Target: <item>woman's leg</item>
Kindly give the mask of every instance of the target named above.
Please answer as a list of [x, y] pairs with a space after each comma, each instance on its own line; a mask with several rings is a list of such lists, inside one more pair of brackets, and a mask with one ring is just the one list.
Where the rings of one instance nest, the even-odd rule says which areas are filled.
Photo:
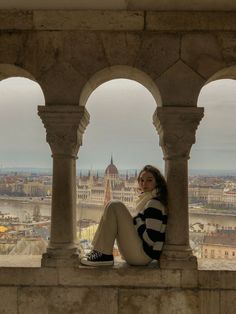
[[132, 265], [143, 265], [148, 264], [151, 260], [151, 258], [147, 256], [143, 250], [142, 246], [142, 242], [137, 233], [133, 224], [133, 220], [131, 215], [126, 207], [123, 203], [114, 201], [109, 203], [106, 207], [93, 241], [93, 246], [95, 250], [105, 254], [112, 254], [115, 239], [117, 239], [117, 243], [120, 251], [122, 255], [127, 262]]
[[101, 218], [98, 228], [96, 232], [93, 240], [92, 243], [94, 250], [101, 252], [101, 253], [110, 255], [113, 251], [113, 248], [117, 233], [117, 224], [116, 217], [114, 211], [115, 206], [116, 208], [115, 202], [109, 202], [106, 206], [104, 210], [104, 212]]

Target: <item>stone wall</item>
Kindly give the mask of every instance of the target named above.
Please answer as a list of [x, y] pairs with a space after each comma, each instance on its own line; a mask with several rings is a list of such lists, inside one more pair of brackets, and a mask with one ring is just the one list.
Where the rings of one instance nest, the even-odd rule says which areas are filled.
[[[137, 79], [142, 83], [148, 77], [160, 92], [163, 106], [196, 106], [199, 93], [204, 84], [220, 71], [224, 71], [217, 78], [223, 77], [234, 78], [236, 73], [234, 67], [236, 60], [235, 47], [236, 25], [236, 12], [166, 12], [132, 11], [88, 11], [0, 10], [0, 79], [15, 76], [21, 76], [36, 80], [40, 85], [45, 96], [46, 105], [78, 105], [81, 93], [86, 84], [101, 71], [116, 66], [123, 66], [123, 71], [110, 71], [110, 77], [101, 75], [97, 79], [96, 85], [91, 86], [91, 92], [100, 84], [107, 80], [119, 77]], [[143, 80], [135, 75], [131, 69], [135, 69], [141, 72], [145, 76]], [[148, 83], [147, 89], [153, 92], [152, 84]]]
[[124, 264], [113, 268], [106, 267], [102, 268], [89, 268], [85, 267], [71, 268], [0, 268], [0, 313], [15, 314], [37, 314], [41, 313], [60, 314], [86, 313], [109, 314], [160, 314], [234, 314], [236, 307], [236, 272], [225, 271], [161, 270], [154, 266], [146, 267], [129, 267]]

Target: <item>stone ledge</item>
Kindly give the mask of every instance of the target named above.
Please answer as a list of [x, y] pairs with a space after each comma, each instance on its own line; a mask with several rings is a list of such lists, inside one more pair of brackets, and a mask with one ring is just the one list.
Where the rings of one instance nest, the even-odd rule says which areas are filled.
[[236, 31], [236, 11], [222, 12], [213, 11], [209, 12], [203, 11], [130, 11], [121, 10], [119, 11], [83, 10], [0, 10], [0, 30], [63, 30], [93, 31], [97, 30], [110, 31], [162, 31], [160, 32], [169, 31]]
[[32, 11], [20, 10], [0, 10], [0, 30], [31, 30], [33, 27], [33, 13]]
[[124, 263], [120, 263], [112, 267], [99, 267], [101, 268], [80, 266], [72, 268], [47, 268], [33, 267], [29, 268], [25, 267], [0, 267], [0, 286], [30, 286], [53, 287], [57, 286], [72, 287], [103, 287], [146, 288], [164, 289], [168, 288], [175, 289], [232, 290], [236, 290], [236, 272], [230, 271], [209, 271], [187, 270], [168, 270], [160, 269], [154, 264], [148, 267], [134, 266], [129, 266]]
[[35, 10], [31, 11], [17, 10], [0, 10], [0, 29], [3, 30], [74, 30], [87, 31], [98, 30], [119, 31], [124, 30], [133, 31], [144, 30], [144, 11], [121, 11], [75, 10]]
[[236, 11], [231, 12], [147, 12], [146, 19], [146, 30], [153, 31], [210, 31], [232, 31], [236, 30]]
[[41, 256], [22, 256], [1, 256], [0, 261], [0, 286], [55, 286], [59, 285], [77, 287], [89, 287], [98, 286], [105, 287], [162, 288], [205, 289], [222, 290], [232, 290], [236, 289], [236, 271], [216, 270], [182, 270], [160, 269], [155, 261], [147, 266], [130, 266], [124, 262], [120, 262], [116, 261], [114, 267], [103, 267], [99, 268], [91, 267], [86, 267], [81, 265], [74, 267], [62, 267], [58, 268], [50, 267], [40, 267], [41, 260]]

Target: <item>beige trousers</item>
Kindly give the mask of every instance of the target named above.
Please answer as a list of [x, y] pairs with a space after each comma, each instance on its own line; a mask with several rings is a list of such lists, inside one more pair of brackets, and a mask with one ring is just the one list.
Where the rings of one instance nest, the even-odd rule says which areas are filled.
[[93, 242], [93, 248], [98, 251], [105, 254], [112, 254], [114, 243], [116, 238], [120, 252], [128, 264], [132, 265], [145, 265], [149, 263], [152, 259], [146, 255], [142, 247], [142, 242], [137, 233], [134, 226], [132, 217], [125, 205], [121, 202], [117, 201], [112, 201], [107, 204], [105, 208], [104, 212], [97, 230], [94, 237]]

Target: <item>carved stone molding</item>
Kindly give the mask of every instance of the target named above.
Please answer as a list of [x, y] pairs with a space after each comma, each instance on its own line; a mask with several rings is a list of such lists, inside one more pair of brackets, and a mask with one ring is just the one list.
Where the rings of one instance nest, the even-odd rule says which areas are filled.
[[85, 108], [86, 107], [72, 106], [38, 106], [38, 114], [42, 120], [47, 133], [46, 139], [50, 146], [52, 151], [53, 155], [58, 157], [62, 156], [67, 156], [76, 157], [78, 152], [79, 147], [82, 145], [82, 136], [86, 127], [89, 122], [89, 114]]
[[181, 158], [185, 159], [189, 159], [189, 154], [192, 146], [195, 142], [195, 134], [198, 126], [204, 114], [204, 108], [191, 107], [158, 107], [155, 112], [153, 116], [153, 123], [156, 128], [160, 138], [160, 145], [162, 148], [164, 156], [164, 159], [177, 159]]

